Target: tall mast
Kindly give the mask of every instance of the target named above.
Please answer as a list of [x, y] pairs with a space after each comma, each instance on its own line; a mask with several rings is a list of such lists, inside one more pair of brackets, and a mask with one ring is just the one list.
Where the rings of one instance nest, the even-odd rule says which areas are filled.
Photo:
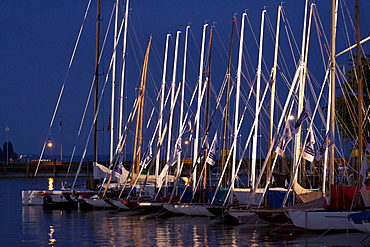
[[[213, 35], [212, 37], [213, 26], [211, 26], [210, 31], [209, 51], [208, 60], [208, 66], [207, 73], [208, 75], [206, 81], [206, 105], [205, 120], [205, 124], [206, 128], [207, 128], [204, 142], [207, 143], [209, 136], [209, 118], [210, 98], [210, 93], [211, 73], [211, 61], [212, 49], [212, 45]], [[207, 188], [207, 175], [208, 167], [206, 163], [204, 163], [205, 167], [204, 169], [203, 188], [203, 202], [206, 202], [206, 194], [205, 192]], [[206, 150], [204, 156], [205, 157], [207, 157], [208, 151], [209, 150]]]
[[[177, 31], [176, 35], [176, 39], [174, 55], [173, 68], [172, 78], [171, 85], [171, 102], [170, 106], [175, 105], [174, 101], [175, 97], [176, 79], [177, 66], [178, 54], [178, 49], [179, 37], [181, 33], [181, 31]], [[172, 144], [172, 140], [173, 118], [173, 111], [170, 111], [169, 121], [168, 136], [167, 155], [167, 161], [171, 160], [170, 159]]]
[[119, 117], [118, 134], [119, 138], [123, 133], [123, 109], [124, 89], [125, 74], [126, 54], [127, 39], [128, 21], [128, 16], [129, 0], [126, 0], [125, 16], [123, 17], [125, 18], [124, 22], [124, 27], [123, 46], [122, 56], [123, 58], [122, 64], [121, 81], [120, 87], [119, 106]]
[[357, 171], [359, 171], [362, 164], [362, 154], [364, 145], [362, 135], [363, 137], [363, 113], [362, 108], [363, 100], [362, 71], [361, 51], [360, 38], [360, 21], [359, 0], [356, 0], [355, 6], [356, 14], [356, 28], [357, 60], [357, 69], [358, 93], [358, 133], [359, 151], [358, 164]]
[[186, 73], [187, 58], [188, 40], [188, 35], [190, 26], [186, 26], [185, 42], [184, 47], [183, 69], [182, 75], [181, 92], [180, 111], [180, 123], [179, 134], [181, 134], [184, 125], [183, 120], [184, 122], [184, 115], [183, 117], [184, 112], [184, 108], [185, 92]]
[[[169, 39], [171, 35], [172, 34], [167, 34], [166, 37], [166, 41], [164, 59], [161, 88], [160, 103], [159, 123], [158, 139], [158, 143], [162, 138], [162, 134], [163, 136], [162, 129], [163, 122], [164, 106], [165, 90], [167, 65], [168, 49]], [[158, 176], [159, 172], [160, 154], [160, 149], [158, 149], [156, 159], [155, 175]]]
[[[336, 62], [335, 58], [336, 50], [336, 20], [337, 4], [337, 0], [332, 0], [332, 4], [331, 27], [331, 55], [330, 86], [330, 99], [331, 103], [330, 108], [330, 128], [333, 139], [334, 141], [335, 129], [335, 84]], [[334, 151], [335, 145], [332, 145], [329, 150], [330, 154], [330, 163], [329, 165], [330, 167], [329, 172], [330, 170], [329, 179], [330, 185], [334, 184], [334, 166], [335, 160]]]
[[[225, 109], [223, 121], [223, 142], [222, 146], [223, 151], [221, 155], [221, 170], [223, 170], [225, 165], [227, 155], [226, 148], [227, 150], [226, 140], [228, 133], [229, 112], [230, 99], [229, 98], [230, 94], [230, 90], [231, 84], [230, 86], [231, 76], [232, 56], [233, 47], [234, 39], [234, 31], [236, 19], [235, 14], [232, 20], [232, 27], [230, 43], [229, 48], [229, 55], [227, 71], [226, 76], [227, 74], [227, 84]], [[225, 187], [228, 176], [224, 176], [222, 185], [223, 184]]]
[[137, 176], [139, 176], [140, 168], [141, 153], [142, 139], [142, 127], [143, 123], [144, 107], [145, 99], [146, 81], [148, 66], [150, 48], [151, 46], [152, 36], [150, 36], [150, 38], [145, 54], [143, 66], [141, 74], [141, 79], [138, 98], [138, 111], [137, 116], [135, 133], [134, 142], [134, 153], [133, 151], [134, 157], [134, 165]]
[[[271, 80], [271, 88], [270, 109], [270, 119], [269, 134], [268, 147], [269, 149], [272, 144], [273, 135], [274, 117], [274, 106], [275, 102], [276, 86], [276, 78], [278, 59], [279, 42], [280, 24], [280, 18], [281, 14], [282, 6], [278, 6], [278, 12], [276, 26], [275, 42], [274, 55], [274, 63], [271, 74], [272, 79]], [[266, 173], [266, 181], [268, 182], [270, 175], [272, 162], [272, 158], [270, 157], [268, 161], [268, 163]]]
[[[297, 117], [302, 111], [304, 103], [305, 85], [306, 68], [307, 64], [306, 55], [307, 55], [306, 50], [308, 47], [308, 41], [305, 39], [309, 37], [307, 30], [307, 23], [308, 3], [309, 1], [307, 0], [305, 5], [304, 24], [302, 35], [301, 53], [300, 60], [301, 65], [302, 65], [300, 69], [300, 80], [298, 98]], [[294, 155], [293, 164], [297, 164], [298, 161], [300, 156], [301, 150], [300, 151], [301, 145], [301, 128], [300, 126], [297, 134], [295, 134], [295, 144]], [[293, 179], [295, 184], [297, 181], [297, 173], [294, 174], [296, 174], [294, 178]]]
[[[240, 30], [240, 36], [239, 51], [238, 58], [237, 79], [236, 89], [235, 102], [235, 106], [234, 127], [234, 137], [233, 135], [234, 140], [232, 162], [232, 177], [235, 176], [236, 161], [237, 151], [237, 138], [238, 132], [239, 118], [239, 114], [240, 92], [241, 82], [242, 60], [243, 54], [244, 32], [244, 27], [245, 23], [246, 13], [243, 13], [242, 18], [242, 22]], [[234, 183], [233, 182], [230, 187], [232, 191], [234, 187]]]
[[97, 0], [97, 10], [96, 31], [96, 39], [95, 66], [94, 97], [94, 164], [96, 164], [98, 159], [98, 141], [97, 143], [98, 135], [97, 137], [98, 129], [98, 121], [97, 117], [98, 113], [98, 86], [99, 66], [99, 60], [100, 32], [100, 23], [101, 19], [100, 18], [101, 4], [101, 0]]
[[259, 52], [258, 65], [257, 72], [256, 93], [255, 117], [254, 122], [255, 122], [254, 127], [253, 143], [252, 148], [252, 154], [251, 173], [251, 189], [255, 189], [255, 177], [257, 148], [258, 142], [258, 123], [259, 117], [260, 95], [261, 74], [262, 62], [263, 40], [264, 25], [264, 21], [266, 12], [266, 10], [262, 10], [262, 17], [260, 31]]
[[114, 38], [113, 43], [113, 47], [114, 47], [112, 63], [113, 63], [112, 68], [112, 81], [111, 102], [110, 123], [110, 130], [109, 128], [110, 134], [110, 156], [109, 161], [111, 162], [113, 161], [114, 135], [114, 117], [115, 95], [116, 75], [116, 59], [118, 39], [118, 15], [119, 7], [118, 9], [119, 0], [116, 0], [115, 17]]
[[[196, 165], [196, 161], [198, 156], [198, 148], [199, 136], [200, 120], [200, 116], [201, 110], [200, 112], [202, 100], [202, 93], [203, 73], [204, 55], [205, 43], [206, 29], [208, 25], [206, 22], [203, 27], [202, 41], [200, 62], [199, 66], [198, 87], [198, 95], [197, 110], [198, 120], [196, 121], [195, 130], [194, 148], [193, 153], [193, 167], [197, 166]], [[193, 184], [195, 185], [197, 180], [196, 179], [196, 168], [194, 169], [193, 178]], [[194, 186], [193, 190], [195, 191], [196, 188]]]

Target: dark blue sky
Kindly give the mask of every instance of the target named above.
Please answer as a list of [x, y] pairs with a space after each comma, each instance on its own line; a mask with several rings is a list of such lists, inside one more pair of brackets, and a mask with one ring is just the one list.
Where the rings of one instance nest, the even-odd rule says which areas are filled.
[[[40, 153], [48, 132], [48, 128], [58, 95], [65, 78], [73, 48], [81, 25], [88, 1], [66, 0], [62, 1], [40, 0], [36, 1], [20, 0], [5, 0], [0, 2], [0, 124], [0, 143], [6, 142], [8, 136], [18, 154], [36, 154]], [[237, 12], [237, 22], [239, 27], [241, 13], [246, 9], [257, 39], [259, 34], [259, 26], [262, 9], [266, 6], [270, 22], [275, 26], [277, 6], [275, 0], [251, 0], [247, 1], [235, 0], [195, 0], [191, 1], [169, 0], [131, 0], [131, 14], [129, 22], [129, 38], [127, 64], [127, 91], [128, 97], [135, 95], [134, 89], [137, 85], [139, 70], [142, 63], [140, 52], [145, 49], [150, 34], [153, 36], [151, 79], [151, 83], [159, 87], [161, 78], [165, 38], [168, 31], [173, 35], [171, 40], [172, 50], [176, 31], [191, 23], [194, 51], [200, 47], [202, 25], [206, 22], [215, 23], [218, 38], [218, 54], [228, 50], [232, 15]], [[59, 121], [63, 115], [63, 153], [69, 155], [75, 143], [77, 131], [94, 71], [95, 27], [96, 1], [93, 1], [86, 21], [85, 26], [73, 65], [67, 77], [65, 90], [60, 109], [57, 114], [55, 123], [51, 130], [52, 140], [57, 144], [53, 153], [58, 154], [60, 138]], [[301, 41], [301, 33], [304, 5], [304, 1], [288, 0], [283, 5], [287, 16], [293, 29], [299, 46]], [[330, 0], [316, 1], [323, 24], [327, 31], [330, 25]], [[362, 38], [366, 37], [368, 33], [370, 2], [362, 0]], [[102, 15], [102, 38], [109, 20], [114, 1], [103, 0]], [[212, 62], [222, 77], [226, 67], [228, 54], [222, 54], [223, 63]], [[99, 125], [106, 128], [109, 113], [109, 101], [105, 100], [102, 107], [104, 120]], [[195, 72], [199, 65], [199, 58], [195, 51], [192, 55], [193, 62], [188, 65]], [[346, 1], [353, 14], [353, 1]], [[112, 45], [112, 32], [110, 31], [107, 42]], [[103, 61], [107, 66], [110, 57], [106, 56]], [[267, 53], [272, 51], [271, 45], [265, 49]], [[108, 139], [108, 132], [104, 131], [104, 140]], [[170, 81], [172, 69], [169, 69], [168, 81]], [[6, 133], [6, 126], [10, 127], [10, 132]], [[271, 36], [266, 32], [266, 36], [271, 40]], [[257, 64], [257, 56], [252, 59]], [[84, 145], [84, 141], [80, 141], [79, 145]], [[107, 151], [107, 144], [102, 145]], [[337, 50], [344, 48], [342, 44]], [[101, 74], [108, 70], [102, 69]], [[213, 57], [218, 60], [216, 53]], [[236, 58], [237, 48], [234, 52]], [[99, 80], [104, 81], [104, 76]]]

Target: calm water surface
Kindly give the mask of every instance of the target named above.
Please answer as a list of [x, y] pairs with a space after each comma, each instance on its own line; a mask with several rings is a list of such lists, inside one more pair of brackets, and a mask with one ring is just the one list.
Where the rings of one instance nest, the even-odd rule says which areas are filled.
[[97, 210], [88, 212], [76, 211], [69, 212], [59, 211], [44, 211], [41, 206], [21, 206], [21, 189], [47, 189], [47, 179], [43, 178], [34, 179], [0, 179], [0, 186], [2, 190], [0, 205], [0, 218], [1, 222], [0, 239], [0, 246], [370, 246], [370, 238], [363, 241], [368, 235], [364, 233], [353, 232], [349, 233], [338, 233], [294, 232], [288, 229], [282, 230], [277, 226], [265, 224], [255, 224], [225, 225], [204, 217], [173, 217], [165, 219], [157, 218], [152, 215], [140, 216], [132, 215], [128, 212], [113, 213], [113, 210]]

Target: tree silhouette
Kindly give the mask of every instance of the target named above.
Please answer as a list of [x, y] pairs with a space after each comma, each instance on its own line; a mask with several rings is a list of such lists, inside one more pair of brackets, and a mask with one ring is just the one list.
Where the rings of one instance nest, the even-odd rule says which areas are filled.
[[3, 145], [3, 150], [0, 149], [0, 160], [3, 161], [14, 161], [18, 159], [19, 155], [16, 153], [14, 151], [12, 143], [9, 141], [10, 142], [5, 142]]
[[[348, 70], [345, 76], [347, 77], [347, 81], [342, 83], [338, 88], [342, 91], [342, 95], [336, 98], [336, 112], [338, 121], [338, 127], [341, 134], [345, 141], [344, 143], [348, 143], [348, 141], [353, 141], [357, 140], [358, 120], [358, 91], [357, 72], [355, 66], [353, 68]], [[365, 110], [363, 115], [364, 117], [363, 130], [364, 135], [368, 136], [370, 135], [369, 116], [369, 110], [370, 100], [369, 96], [370, 80], [370, 55], [364, 55], [366, 56], [361, 58], [362, 65], [363, 85], [363, 101], [362, 105], [364, 110]], [[357, 56], [352, 56], [350, 60], [352, 66], [357, 64]]]

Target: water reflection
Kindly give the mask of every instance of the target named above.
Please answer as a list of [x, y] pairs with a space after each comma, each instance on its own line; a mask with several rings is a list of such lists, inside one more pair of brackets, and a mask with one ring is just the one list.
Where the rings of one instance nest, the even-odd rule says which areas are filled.
[[54, 230], [53, 226], [50, 226], [50, 229], [48, 234], [49, 236], [49, 244], [50, 246], [54, 246], [54, 243], [56, 242], [56, 238], [55, 240], [53, 234], [54, 234]]
[[259, 246], [332, 246], [339, 245], [335, 241], [339, 242], [341, 246], [349, 242], [348, 246], [365, 246], [360, 243], [367, 235], [361, 233], [341, 234], [329, 234], [322, 236], [317, 233], [294, 233], [291, 229], [275, 231], [277, 227], [265, 224], [240, 225], [232, 226], [220, 224], [208, 218], [200, 217], [196, 218], [186, 216], [163, 219], [154, 217], [153, 215], [141, 216], [125, 212], [96, 211], [84, 212], [74, 211], [70, 212], [60, 211], [45, 211], [40, 207], [26, 207], [22, 208], [22, 222], [23, 244], [27, 245], [42, 246], [143, 246]]

